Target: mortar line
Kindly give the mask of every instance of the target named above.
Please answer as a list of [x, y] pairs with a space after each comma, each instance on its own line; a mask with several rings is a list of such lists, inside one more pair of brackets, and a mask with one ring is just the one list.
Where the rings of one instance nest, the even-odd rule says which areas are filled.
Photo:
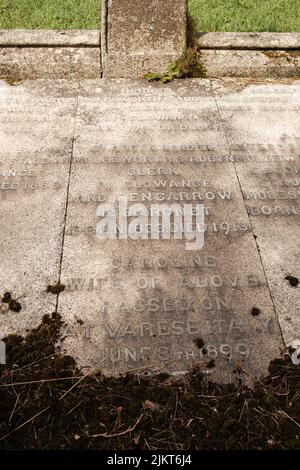
[[45, 49], [51, 48], [56, 49], [62, 48], [60, 49], [73, 49], [80, 48], [84, 49], [97, 48], [99, 47], [99, 43], [97, 44], [88, 44], [82, 43], [74, 44], [42, 44], [36, 43], [32, 44], [26, 43], [28, 44], [17, 44], [9, 43], [7, 44], [0, 44], [0, 49], [38, 49], [36, 48]]
[[[100, 13], [100, 17], [99, 19], [100, 23], [99, 32], [98, 30], [99, 36], [99, 43], [98, 48], [99, 46], [100, 60], [99, 58], [100, 64], [100, 78], [102, 78], [103, 74], [103, 69], [102, 50], [102, 10]], [[102, 3], [103, 5], [103, 2]]]
[[100, 67], [100, 77], [98, 78], [103, 78], [103, 66], [102, 49], [102, 43], [101, 30], [100, 30], [99, 34], [100, 36], [99, 49], [100, 59], [99, 57]]
[[282, 52], [291, 53], [295, 51], [299, 51], [300, 47], [299, 46], [291, 47], [269, 46], [271, 47], [265, 46], [258, 46], [260, 45], [254, 46], [216, 46], [210, 45], [212, 46], [199, 45], [199, 51], [201, 52], [202, 50], [207, 51], [224, 51], [228, 52], [233, 51], [251, 51], [260, 52], [260, 51], [264, 52], [268, 51], [275, 52]]
[[[245, 212], [246, 212], [249, 224], [251, 228], [251, 231], [254, 236], [255, 234], [251, 218], [247, 211], [245, 201], [244, 194], [242, 188], [241, 182], [239, 177], [235, 163], [234, 157], [232, 152], [231, 147], [225, 128], [222, 116], [217, 99], [217, 97], [213, 88], [212, 81], [210, 80], [211, 85], [215, 102], [219, 116], [221, 124], [223, 134], [227, 145], [230, 156], [234, 159], [232, 163], [240, 190], [241, 195], [244, 203]], [[266, 271], [261, 254], [260, 248], [257, 241], [257, 238], [254, 237], [255, 244], [260, 261], [263, 271], [272, 304], [280, 332], [283, 345], [286, 347], [282, 329], [280, 324], [276, 306], [275, 305], [275, 301], [271, 289]]]
[[[75, 141], [75, 134], [77, 126], [77, 116], [79, 100], [79, 95], [81, 84], [80, 80], [78, 85], [74, 116], [74, 122], [72, 136], [71, 154], [70, 158], [68, 174], [68, 179], [66, 191], [66, 198], [64, 214], [63, 228], [60, 257], [59, 266], [58, 281], [59, 285], [61, 283], [62, 265], [64, 253], [64, 247], [66, 231], [67, 218], [69, 201], [69, 196], [71, 180], [71, 174], [73, 162], [74, 149]], [[58, 309], [59, 294], [58, 292], [56, 300], [55, 312], [57, 313]]]
[[[105, 45], [105, 51], [107, 55], [108, 51], [108, 20], [109, 16], [108, 7], [108, 0], [105, 0], [104, 12], [105, 18], [105, 29], [104, 33], [105, 37], [105, 42], [104, 47]], [[101, 23], [101, 31], [103, 25]]]

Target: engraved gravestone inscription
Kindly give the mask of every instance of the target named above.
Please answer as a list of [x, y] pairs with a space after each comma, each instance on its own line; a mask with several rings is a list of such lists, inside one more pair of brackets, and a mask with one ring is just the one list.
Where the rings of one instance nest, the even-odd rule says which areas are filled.
[[261, 255], [283, 336], [287, 345], [300, 338], [300, 291], [298, 287], [299, 278], [300, 232], [300, 212], [299, 207], [300, 189], [300, 124], [299, 120], [300, 98], [300, 84], [296, 81], [288, 86], [279, 83], [249, 87], [237, 94], [220, 91], [217, 95], [218, 103], [231, 151], [236, 161], [235, 165], [240, 182], [246, 207]]
[[[217, 379], [232, 381], [240, 365], [256, 375], [266, 372], [270, 359], [278, 355], [281, 347], [280, 334], [264, 272], [256, 245], [218, 110], [209, 80], [192, 80], [187, 82], [175, 82], [165, 87], [159, 84], [129, 81], [115, 82], [90, 82], [82, 87], [79, 99], [74, 158], [72, 167], [62, 273], [62, 280], [66, 287], [59, 300], [59, 308], [67, 325], [62, 338], [63, 349], [74, 356], [82, 367], [100, 364], [104, 373], [113, 374], [132, 370], [182, 372], [197, 365]], [[119, 225], [115, 238], [97, 239], [96, 227], [102, 222], [106, 209], [113, 207], [118, 217], [120, 197], [126, 197], [126, 210], [130, 212], [136, 204], [143, 205], [150, 215], [152, 205], [204, 205], [204, 248], [192, 251], [186, 251], [185, 240], [175, 238], [174, 233], [167, 239], [138, 236], [134, 239], [119, 236], [122, 229]]]
[[[11, 333], [22, 334], [39, 324], [43, 315], [57, 309], [64, 321], [60, 341], [61, 350], [73, 356], [85, 371], [97, 366], [107, 375], [132, 371], [147, 373], [163, 371], [180, 373], [198, 366], [214, 380], [229, 381], [264, 375], [271, 360], [279, 356], [286, 345], [299, 338], [299, 174], [299, 84], [246, 86], [237, 92], [230, 89], [230, 82], [202, 80], [173, 81], [167, 85], [135, 80], [97, 80], [80, 83], [52, 82], [25, 83], [15, 88], [0, 82], [0, 126], [1, 266], [0, 339]], [[66, 287], [57, 298], [46, 292], [47, 284], [59, 281]], [[14, 310], [10, 309], [11, 298], [14, 302]]]
[[[39, 325], [44, 314], [51, 314], [56, 308], [56, 298], [46, 293], [47, 284], [58, 280], [69, 171], [76, 106], [77, 84], [62, 82], [27, 82], [16, 86], [0, 81], [0, 199], [1, 221], [0, 244], [1, 248], [0, 291], [0, 338], [10, 334], [24, 334], [27, 329]], [[15, 304], [9, 304], [10, 297]], [[5, 293], [5, 302], [1, 301]]]

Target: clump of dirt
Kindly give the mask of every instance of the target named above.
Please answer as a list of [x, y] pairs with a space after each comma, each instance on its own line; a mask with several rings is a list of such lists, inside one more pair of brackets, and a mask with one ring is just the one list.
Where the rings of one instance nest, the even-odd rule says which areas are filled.
[[4, 303], [9, 303], [11, 301], [12, 297], [10, 292], [5, 292], [3, 296], [2, 301]]
[[257, 316], [261, 314], [261, 312], [259, 308], [255, 307], [253, 307], [251, 311], [251, 315], [253, 316]]
[[56, 295], [64, 291], [65, 289], [65, 285], [61, 284], [62, 283], [58, 283], [53, 285], [48, 285], [46, 291]]
[[299, 283], [299, 279], [291, 275], [286, 276], [285, 278], [289, 283], [291, 286], [292, 287], [297, 287]]
[[227, 449], [300, 449], [300, 367], [292, 364], [289, 357], [275, 360], [270, 364], [268, 377], [254, 382], [253, 389], [242, 385], [211, 383], [198, 367], [177, 379], [165, 373], [150, 377], [130, 375], [107, 378], [98, 373], [94, 376], [82, 376], [76, 368], [76, 364], [71, 357], [61, 355], [55, 346], [59, 337], [62, 322], [59, 315], [53, 313], [52, 317], [44, 316], [42, 324], [26, 337], [12, 336], [5, 338], [7, 349], [7, 363], [0, 371], [0, 397], [1, 405], [0, 428], [0, 448], [5, 449], [150, 449], [157, 450], [169, 448], [176, 450]]
[[8, 304], [9, 310], [19, 313], [22, 309], [22, 305], [16, 300], [12, 298], [12, 294], [9, 292], [5, 292], [2, 299], [2, 303], [4, 303]]
[[212, 360], [210, 360], [206, 366], [206, 368], [210, 369], [215, 368], [215, 362], [213, 358]]
[[17, 313], [21, 311], [22, 309], [22, 308], [21, 304], [17, 301], [13, 299], [11, 299], [8, 305], [9, 305], [9, 309], [12, 311]]
[[205, 344], [204, 340], [202, 338], [198, 337], [199, 338], [196, 338], [195, 337], [194, 342], [199, 349], [203, 348]]

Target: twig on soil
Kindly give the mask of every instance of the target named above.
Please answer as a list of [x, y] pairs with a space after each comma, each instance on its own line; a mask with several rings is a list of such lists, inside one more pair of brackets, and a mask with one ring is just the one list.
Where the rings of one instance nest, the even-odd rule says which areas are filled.
[[81, 378], [81, 376], [72, 376], [70, 377], [60, 378], [44, 379], [32, 381], [24, 382], [18, 382], [14, 383], [2, 384], [1, 383], [0, 388], [7, 387], [19, 386], [24, 385], [29, 385], [39, 383], [43, 383], [61, 381], [68, 380], [72, 380]]
[[244, 402], [239, 418], [238, 423], [240, 423], [244, 410], [244, 409], [247, 403], [247, 408], [248, 406], [247, 401], [245, 398]]
[[101, 437], [108, 438], [112, 438], [120, 436], [131, 432], [135, 430], [136, 426], [137, 427], [144, 415], [145, 414], [141, 414], [141, 415], [133, 426], [130, 427], [126, 430], [122, 432], [113, 434], [106, 434], [108, 433], [100, 434], [96, 434], [91, 436], [91, 437], [96, 438]]
[[61, 400], [67, 395], [81, 382], [86, 378], [89, 376], [98, 369], [98, 367], [104, 363], [106, 361], [107, 357], [104, 358], [104, 359], [93, 368], [86, 374], [84, 375], [74, 384], [58, 399]]
[[278, 414], [283, 415], [289, 419], [291, 421], [298, 427], [300, 428], [300, 424], [296, 421], [290, 416], [285, 412], [282, 410], [278, 410]]
[[172, 362], [174, 362], [178, 360], [178, 358], [175, 358], [168, 361], [158, 364], [155, 365], [155, 364], [150, 365], [137, 368], [127, 370], [127, 373], [137, 372], [138, 371], [150, 369], [152, 370], [153, 369], [158, 368], [158, 370], [164, 368], [166, 364], [168, 364]]
[[4, 440], [6, 438], [11, 435], [15, 432], [23, 427], [27, 424], [29, 423], [37, 417], [39, 416], [49, 409], [50, 409], [50, 406], [48, 406], [48, 407], [44, 409], [29, 419], [25, 422], [20, 425], [16, 428], [2, 437], [1, 436], [0, 441]]
[[41, 362], [46, 360], [57, 355], [57, 353], [53, 353], [43, 358], [33, 362], [27, 365], [16, 369], [11, 371], [11, 375], [13, 375], [17, 373], [20, 373], [20, 371], [23, 371], [37, 364], [41, 363]]
[[265, 388], [265, 384], [257, 379], [248, 371], [241, 366], [239, 362], [235, 361], [234, 361], [236, 365], [240, 370], [248, 375], [253, 381], [254, 382], [259, 384], [264, 388]]
[[[50, 405], [29, 419], [13, 430], [4, 436], [0, 438], [0, 442], [6, 438], [26, 425], [49, 409], [50, 409]], [[78, 381], [60, 397], [59, 400], [61, 400], [68, 394], [83, 380], [94, 372], [107, 358], [105, 357], [102, 361], [95, 366], [90, 372], [80, 378], [80, 380]]]
[[19, 400], [20, 394], [18, 394], [14, 405], [13, 409], [9, 418], [9, 421], [8, 422], [10, 423], [16, 408], [17, 404]]
[[[261, 381], [255, 378], [250, 372], [245, 369], [236, 361], [235, 362], [235, 363], [240, 369], [242, 371], [248, 375], [253, 381], [260, 385], [261, 385], [264, 390], [271, 390], [271, 388], [272, 387], [268, 386]], [[274, 389], [272, 389], [272, 393], [277, 396], [285, 396], [288, 394], [284, 393], [279, 393], [274, 391]]]

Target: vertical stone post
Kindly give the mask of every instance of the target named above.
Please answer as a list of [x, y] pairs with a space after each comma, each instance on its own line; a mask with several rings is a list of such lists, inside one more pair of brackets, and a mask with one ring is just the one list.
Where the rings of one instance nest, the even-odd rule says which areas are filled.
[[164, 73], [169, 65], [185, 53], [187, 37], [187, 0], [102, 0], [101, 48], [103, 73], [103, 78], [139, 78], [150, 72], [157, 73]]

